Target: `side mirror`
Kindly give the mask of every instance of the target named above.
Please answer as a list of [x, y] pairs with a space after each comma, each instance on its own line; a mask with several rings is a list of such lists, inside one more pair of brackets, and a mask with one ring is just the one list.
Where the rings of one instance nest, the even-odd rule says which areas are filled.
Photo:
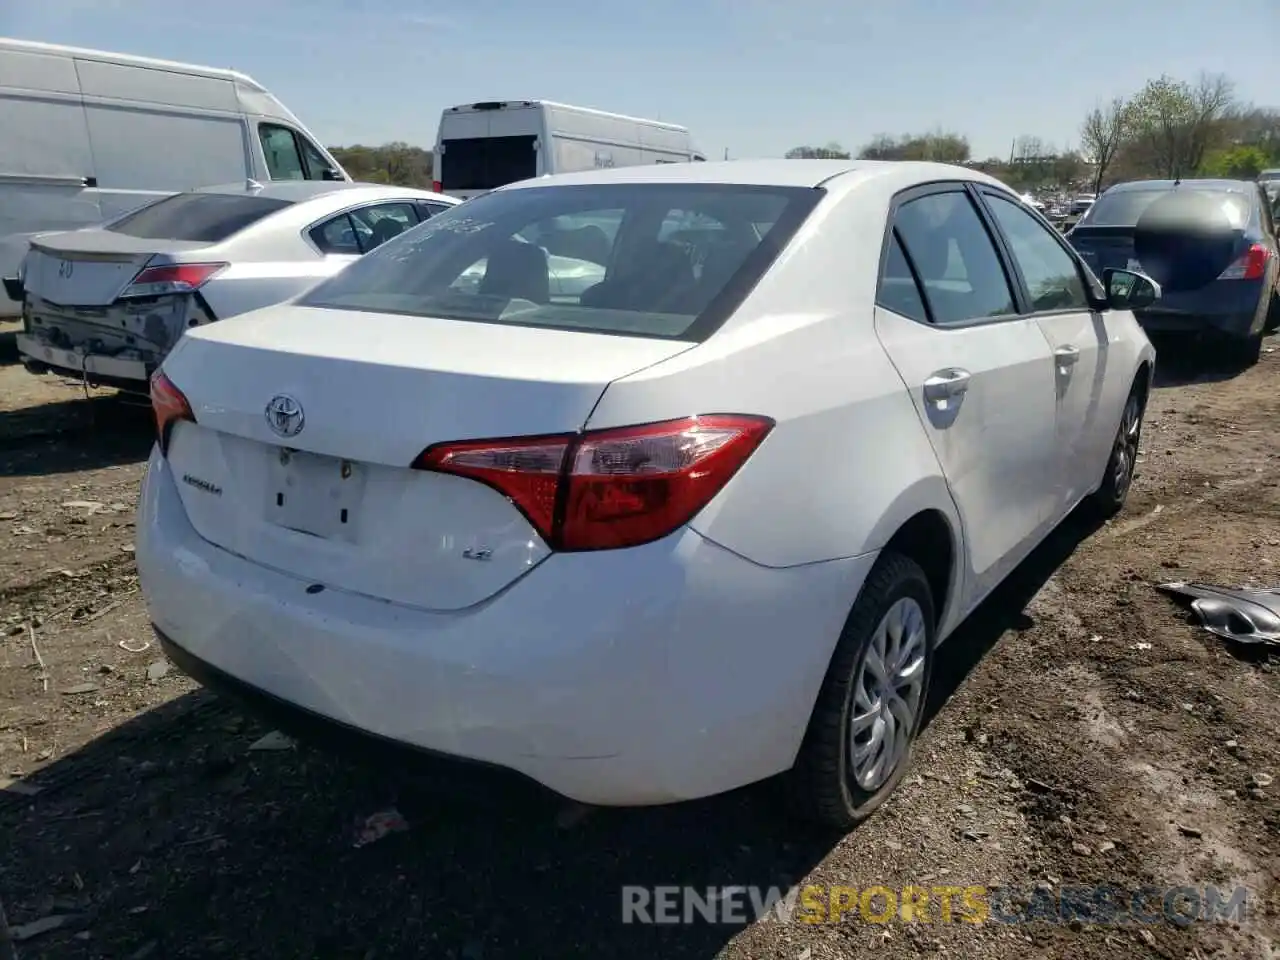
[[1161, 297], [1161, 287], [1153, 280], [1140, 273], [1124, 269], [1108, 268], [1103, 271], [1102, 281], [1106, 291], [1107, 306], [1111, 309], [1120, 310], [1131, 310], [1140, 309], [1150, 306]]
[[345, 179], [340, 172], [333, 168], [326, 168], [322, 171], [321, 178], [324, 181], [342, 181]]

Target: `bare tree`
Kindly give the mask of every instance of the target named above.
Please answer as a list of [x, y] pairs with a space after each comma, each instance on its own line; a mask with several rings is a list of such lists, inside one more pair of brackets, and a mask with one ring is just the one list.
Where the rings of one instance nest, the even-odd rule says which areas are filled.
[[1104, 178], [1113, 161], [1123, 144], [1128, 133], [1131, 111], [1128, 101], [1122, 97], [1116, 97], [1109, 104], [1096, 106], [1086, 117], [1081, 129], [1082, 148], [1095, 164], [1093, 193], [1100, 193]]
[[1219, 74], [1202, 74], [1190, 92], [1192, 113], [1190, 126], [1186, 139], [1186, 162], [1190, 171], [1195, 171], [1202, 165], [1208, 152], [1221, 144], [1225, 134], [1224, 120], [1236, 105], [1234, 84], [1226, 76]]
[[1040, 137], [1029, 135], [1022, 135], [1015, 140], [1013, 153], [1015, 161], [1021, 161], [1025, 162], [1047, 157], [1052, 151]]

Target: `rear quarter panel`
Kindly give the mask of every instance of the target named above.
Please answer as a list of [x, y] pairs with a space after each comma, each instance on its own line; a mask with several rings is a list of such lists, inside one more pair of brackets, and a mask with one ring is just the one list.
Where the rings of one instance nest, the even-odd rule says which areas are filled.
[[279, 303], [300, 295], [336, 271], [321, 261], [306, 262], [256, 263], [234, 264], [204, 287], [201, 292], [217, 320], [226, 319], [263, 307]]
[[706, 413], [749, 413], [773, 417], [777, 426], [729, 484], [693, 521], [692, 527], [719, 544], [761, 565], [783, 567], [865, 554], [880, 549], [906, 520], [922, 509], [938, 509], [959, 532], [956, 510], [906, 388], [880, 345], [872, 324], [882, 233], [877, 225], [884, 222], [889, 192], [864, 200], [825, 200], [732, 318], [705, 343], [679, 356], [610, 384], [587, 425], [598, 428]]
[[217, 319], [224, 319], [287, 300], [301, 294], [346, 266], [350, 261], [345, 258], [324, 257], [302, 239], [303, 224], [316, 215], [298, 205], [267, 218], [220, 245], [210, 247], [204, 259], [227, 262], [231, 265], [202, 288], [201, 292]]

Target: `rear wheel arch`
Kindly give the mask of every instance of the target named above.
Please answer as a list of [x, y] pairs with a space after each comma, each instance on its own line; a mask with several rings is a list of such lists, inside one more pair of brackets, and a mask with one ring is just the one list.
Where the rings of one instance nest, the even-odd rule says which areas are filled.
[[936, 627], [946, 622], [950, 602], [957, 593], [959, 542], [951, 522], [941, 510], [930, 508], [918, 512], [902, 523], [885, 544], [881, 552], [897, 554], [912, 560], [924, 571], [933, 597]]
[[[907, 486], [883, 513], [865, 541], [868, 549], [884, 553], [893, 551], [915, 561], [926, 573], [932, 593], [937, 627], [947, 623], [956, 600], [961, 595], [965, 554], [963, 528], [947, 482], [940, 473], [930, 473]], [[851, 605], [857, 598], [850, 598]]]

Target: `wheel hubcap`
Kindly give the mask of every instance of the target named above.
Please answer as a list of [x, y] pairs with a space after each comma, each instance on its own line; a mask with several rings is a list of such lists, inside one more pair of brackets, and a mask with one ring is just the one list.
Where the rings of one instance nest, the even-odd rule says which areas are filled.
[[1133, 478], [1139, 444], [1141, 424], [1140, 407], [1137, 397], [1131, 397], [1126, 405], [1120, 430], [1117, 437], [1114, 454], [1114, 488], [1119, 495], [1125, 493]]
[[885, 783], [907, 755], [922, 703], [927, 636], [925, 617], [922, 608], [913, 598], [902, 598], [895, 602], [885, 614], [873, 634], [854, 684], [850, 721], [850, 758], [854, 780], [861, 789], [872, 793]]

